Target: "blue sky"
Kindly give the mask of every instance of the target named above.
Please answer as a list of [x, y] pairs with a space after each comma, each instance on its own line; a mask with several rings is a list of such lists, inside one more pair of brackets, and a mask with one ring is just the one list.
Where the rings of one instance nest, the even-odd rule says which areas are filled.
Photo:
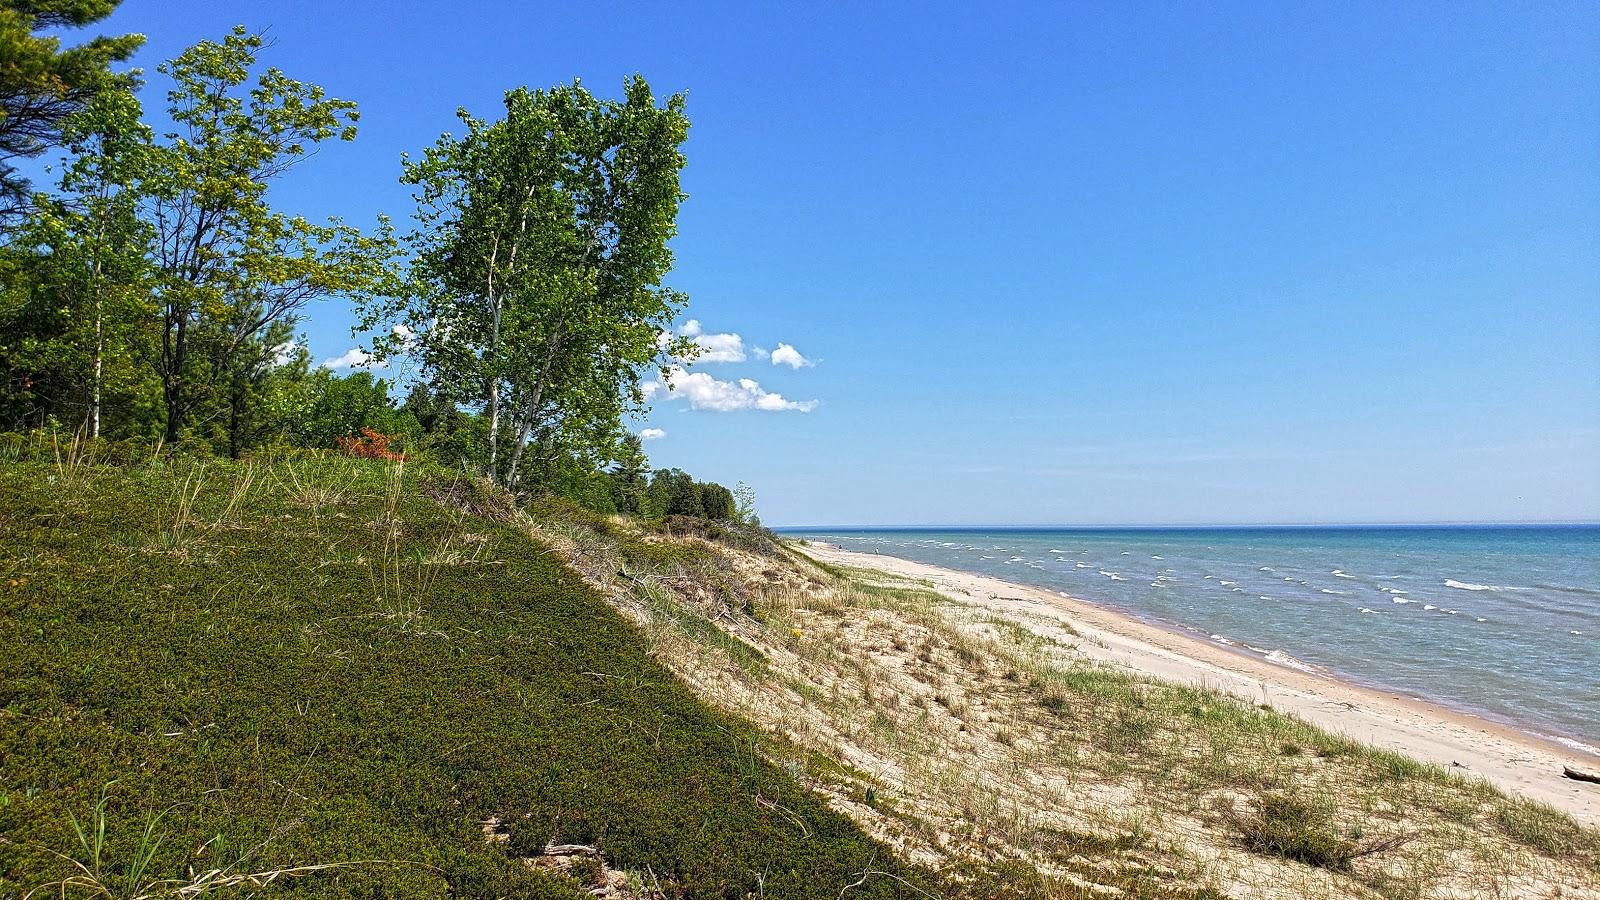
[[[361, 104], [362, 134], [354, 144], [322, 150], [274, 192], [283, 209], [362, 222], [410, 209], [397, 160], [453, 126], [456, 107], [493, 115], [503, 89], [582, 78], [593, 91], [615, 93], [627, 73], [642, 72], [661, 93], [687, 89], [692, 126], [675, 275], [705, 336], [738, 334], [745, 361], [698, 364], [696, 378], [637, 425], [666, 432], [648, 445], [654, 461], [726, 483], [749, 481], [769, 524], [1037, 524], [1598, 520], [1600, 505], [1600, 5], [1582, 4], [854, 4], [464, 4], [447, 14], [438, 3], [126, 1], [107, 28], [146, 32], [145, 68], [239, 22], [272, 35], [266, 61]], [[352, 348], [349, 310], [335, 301], [314, 308], [303, 326], [319, 361]], [[782, 341], [815, 364], [796, 368], [769, 359]]]

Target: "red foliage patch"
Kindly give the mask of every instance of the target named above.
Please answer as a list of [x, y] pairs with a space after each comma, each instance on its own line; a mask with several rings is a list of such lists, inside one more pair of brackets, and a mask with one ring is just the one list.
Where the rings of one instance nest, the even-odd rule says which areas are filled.
[[340, 436], [336, 441], [337, 448], [348, 455], [360, 458], [396, 461], [405, 461], [405, 454], [388, 448], [392, 437], [376, 431], [369, 427], [363, 427], [359, 436]]

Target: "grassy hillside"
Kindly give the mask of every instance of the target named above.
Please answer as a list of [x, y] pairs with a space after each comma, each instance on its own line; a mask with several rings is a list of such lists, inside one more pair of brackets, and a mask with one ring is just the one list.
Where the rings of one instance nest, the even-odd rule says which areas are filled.
[[525, 532], [430, 500], [442, 485], [381, 463], [309, 459], [230, 464], [178, 458], [114, 467], [19, 461], [0, 463], [0, 826], [0, 896], [191, 896], [230, 886], [310, 897], [575, 897], [604, 874], [591, 862], [558, 877], [525, 862], [553, 844], [591, 844], [642, 893], [689, 897], [890, 897], [945, 893], [926, 872], [909, 869], [796, 781], [781, 745], [703, 703], [648, 655], [636, 629]]
[[0, 897], [152, 897], [253, 894], [322, 897], [998, 897], [1244, 897], [1600, 896], [1600, 835], [1549, 809], [1213, 692], [1142, 679], [1090, 660], [1071, 625], [1007, 616], [916, 582], [823, 564], [761, 532], [680, 518], [655, 528], [548, 500], [521, 511], [471, 480], [370, 461], [300, 458], [231, 463], [149, 456], [129, 446], [119, 467], [18, 459], [1, 444], [0, 589]]

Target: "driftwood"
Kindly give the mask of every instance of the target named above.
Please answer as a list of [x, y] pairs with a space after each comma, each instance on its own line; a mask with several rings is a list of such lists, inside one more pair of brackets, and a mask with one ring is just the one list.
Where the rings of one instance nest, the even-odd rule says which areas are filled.
[[1600, 774], [1582, 771], [1569, 767], [1564, 767], [1563, 772], [1564, 777], [1579, 781], [1600, 784]]

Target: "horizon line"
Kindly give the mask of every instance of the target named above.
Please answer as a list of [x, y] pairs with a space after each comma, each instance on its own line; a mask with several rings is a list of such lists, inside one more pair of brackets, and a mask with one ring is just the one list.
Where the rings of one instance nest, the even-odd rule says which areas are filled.
[[1461, 521], [1389, 522], [1303, 522], [1283, 523], [1261, 522], [1221, 523], [1149, 523], [1095, 524], [1090, 523], [1024, 524], [987, 524], [855, 525], [840, 524], [822, 525], [781, 525], [769, 526], [773, 531], [794, 530], [814, 531], [857, 530], [911, 531], [916, 530], [1027, 530], [1140, 529], [1315, 528], [1529, 528], [1552, 527], [1600, 527], [1600, 520], [1479, 521]]

